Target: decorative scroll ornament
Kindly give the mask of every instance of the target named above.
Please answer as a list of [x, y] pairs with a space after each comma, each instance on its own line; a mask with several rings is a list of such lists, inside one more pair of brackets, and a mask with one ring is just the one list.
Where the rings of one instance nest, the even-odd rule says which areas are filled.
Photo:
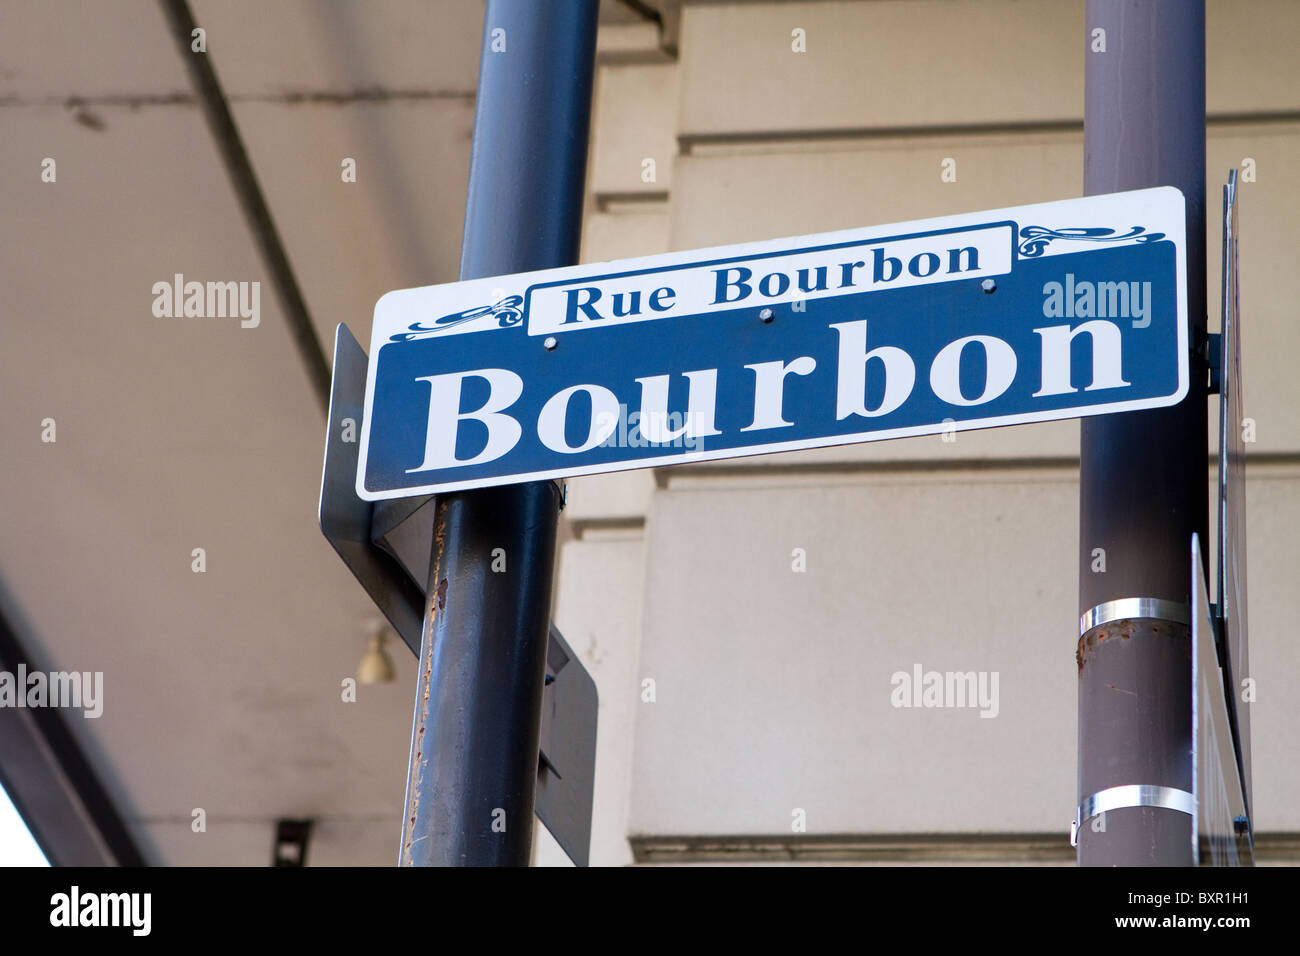
[[432, 336], [466, 322], [491, 315], [497, 319], [499, 327], [507, 328], [519, 325], [523, 319], [523, 313], [520, 307], [524, 301], [520, 295], [512, 295], [501, 299], [490, 305], [473, 308], [462, 312], [450, 314], [437, 319], [430, 325], [415, 322], [408, 327], [408, 331], [391, 335], [389, 342], [405, 342]]
[[1146, 243], [1158, 241], [1165, 237], [1165, 233], [1147, 233], [1146, 228], [1137, 226], [1131, 227], [1129, 233], [1117, 234], [1120, 230], [1101, 227], [1069, 227], [1055, 230], [1040, 226], [1027, 226], [1020, 229], [1021, 242], [1018, 248], [1019, 255], [1024, 258], [1034, 258], [1042, 255], [1050, 242], [1057, 239], [1076, 241], [1115, 242], [1132, 240], [1136, 243]]

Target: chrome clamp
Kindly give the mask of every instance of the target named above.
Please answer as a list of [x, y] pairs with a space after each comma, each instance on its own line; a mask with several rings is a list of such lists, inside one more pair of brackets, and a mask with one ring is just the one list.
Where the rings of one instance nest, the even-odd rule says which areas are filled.
[[1155, 619], [1190, 627], [1190, 610], [1187, 604], [1155, 598], [1140, 597], [1116, 599], [1093, 607], [1080, 617], [1080, 636], [1101, 625], [1119, 620], [1136, 619]]
[[1123, 785], [1105, 789], [1089, 796], [1076, 808], [1075, 818], [1071, 825], [1070, 846], [1078, 846], [1078, 832], [1084, 823], [1096, 816], [1112, 810], [1131, 807], [1153, 807], [1177, 811], [1192, 815], [1194, 810], [1194, 797], [1192, 793], [1180, 789], [1156, 785]]

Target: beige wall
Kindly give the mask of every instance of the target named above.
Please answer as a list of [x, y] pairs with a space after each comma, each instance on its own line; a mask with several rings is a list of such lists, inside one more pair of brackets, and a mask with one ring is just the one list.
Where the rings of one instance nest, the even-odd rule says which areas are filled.
[[[629, 846], [689, 847], [693, 837], [739, 852], [769, 838], [810, 845], [829, 836], [907, 845], [925, 833], [963, 835], [1056, 834], [1064, 861], [1075, 792], [1077, 423], [1065, 422], [853, 446], [578, 480], [571, 487], [556, 620], [599, 680], [602, 718], [593, 862], [624, 863]], [[875, 0], [871, 2], [683, 3], [676, 57], [645, 47], [608, 56], [600, 67], [584, 257], [588, 261], [919, 218], [1081, 195], [1084, 5], [1050, 0]], [[1291, 372], [1300, 276], [1290, 263], [1300, 240], [1300, 202], [1291, 177], [1300, 151], [1300, 69], [1288, 44], [1300, 26], [1300, 4], [1210, 0], [1208, 175], [1211, 327], [1216, 328], [1220, 190], [1229, 169], [1253, 157], [1259, 177], [1241, 192], [1246, 413], [1258, 422], [1249, 489], [1251, 660], [1260, 688], [1253, 716], [1258, 832], [1300, 830], [1293, 734], [1300, 710], [1280, 676], [1300, 667], [1291, 621], [1300, 562], [1300, 379]], [[890, 675], [919, 663], [929, 670], [998, 670], [1000, 710], [992, 720], [970, 710], [900, 710], [890, 706]], [[1041, 842], [1008, 840], [998, 859], [1030, 859]], [[944, 157], [957, 160], [957, 182], [939, 181]], [[795, 28], [805, 30], [807, 53], [790, 51]], [[806, 813], [806, 834], [791, 831], [794, 810]], [[791, 570], [796, 547], [806, 553], [806, 572]], [[656, 182], [643, 182], [645, 159], [655, 160]], [[655, 701], [643, 700], [646, 679], [655, 681]]]

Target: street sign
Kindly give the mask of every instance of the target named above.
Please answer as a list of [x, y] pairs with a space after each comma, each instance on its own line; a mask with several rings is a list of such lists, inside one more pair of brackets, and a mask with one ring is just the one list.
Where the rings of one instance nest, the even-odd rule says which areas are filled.
[[582, 867], [589, 864], [597, 737], [598, 693], [594, 680], [552, 622], [547, 647], [540, 733], [540, 761], [535, 794], [535, 809], [538, 816], [575, 865]]
[[1188, 390], [1184, 200], [1178, 189], [1165, 187], [951, 217], [549, 270], [391, 292], [376, 303], [356, 490], [370, 501], [467, 488], [1168, 406], [1179, 402]]
[[1192, 829], [1193, 859], [1201, 866], [1253, 866], [1253, 838], [1235, 749], [1223, 674], [1216, 646], [1215, 629], [1202, 562], [1199, 536], [1193, 534], [1192, 541], [1192, 698], [1193, 825]]
[[1241, 348], [1238, 277], [1237, 174], [1235, 169], [1224, 187], [1221, 307], [1219, 462], [1218, 467], [1218, 610], [1221, 622], [1225, 684], [1244, 783], [1247, 807], [1251, 803], [1250, 704], [1244, 701], [1242, 680], [1249, 679], [1246, 575], [1247, 565], [1245, 490], [1245, 434], [1248, 424], [1243, 415], [1241, 375]]
[[[423, 498], [377, 504], [357, 499], [353, 488], [365, 385], [366, 354], [348, 328], [340, 323], [336, 331], [332, 385], [318, 521], [324, 535], [414, 655], [420, 657], [432, 529], [430, 513], [435, 502]], [[592, 677], [552, 622], [549, 629], [543, 697], [535, 813], [577, 866], [587, 866], [589, 853], [598, 708], [597, 688]]]

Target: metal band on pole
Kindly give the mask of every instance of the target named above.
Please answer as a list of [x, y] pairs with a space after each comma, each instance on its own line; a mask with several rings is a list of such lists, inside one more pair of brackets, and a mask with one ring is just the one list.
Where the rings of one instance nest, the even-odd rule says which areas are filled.
[[1151, 807], [1176, 811], [1193, 815], [1195, 799], [1192, 793], [1180, 789], [1156, 785], [1122, 785], [1109, 788], [1090, 795], [1078, 806], [1071, 830], [1071, 846], [1077, 845], [1077, 833], [1084, 823], [1100, 814], [1119, 809], [1135, 807]]
[[1091, 608], [1080, 617], [1080, 636], [1099, 626], [1121, 620], [1147, 619], [1164, 621], [1190, 627], [1190, 610], [1187, 604], [1154, 598], [1122, 598], [1103, 603]]

